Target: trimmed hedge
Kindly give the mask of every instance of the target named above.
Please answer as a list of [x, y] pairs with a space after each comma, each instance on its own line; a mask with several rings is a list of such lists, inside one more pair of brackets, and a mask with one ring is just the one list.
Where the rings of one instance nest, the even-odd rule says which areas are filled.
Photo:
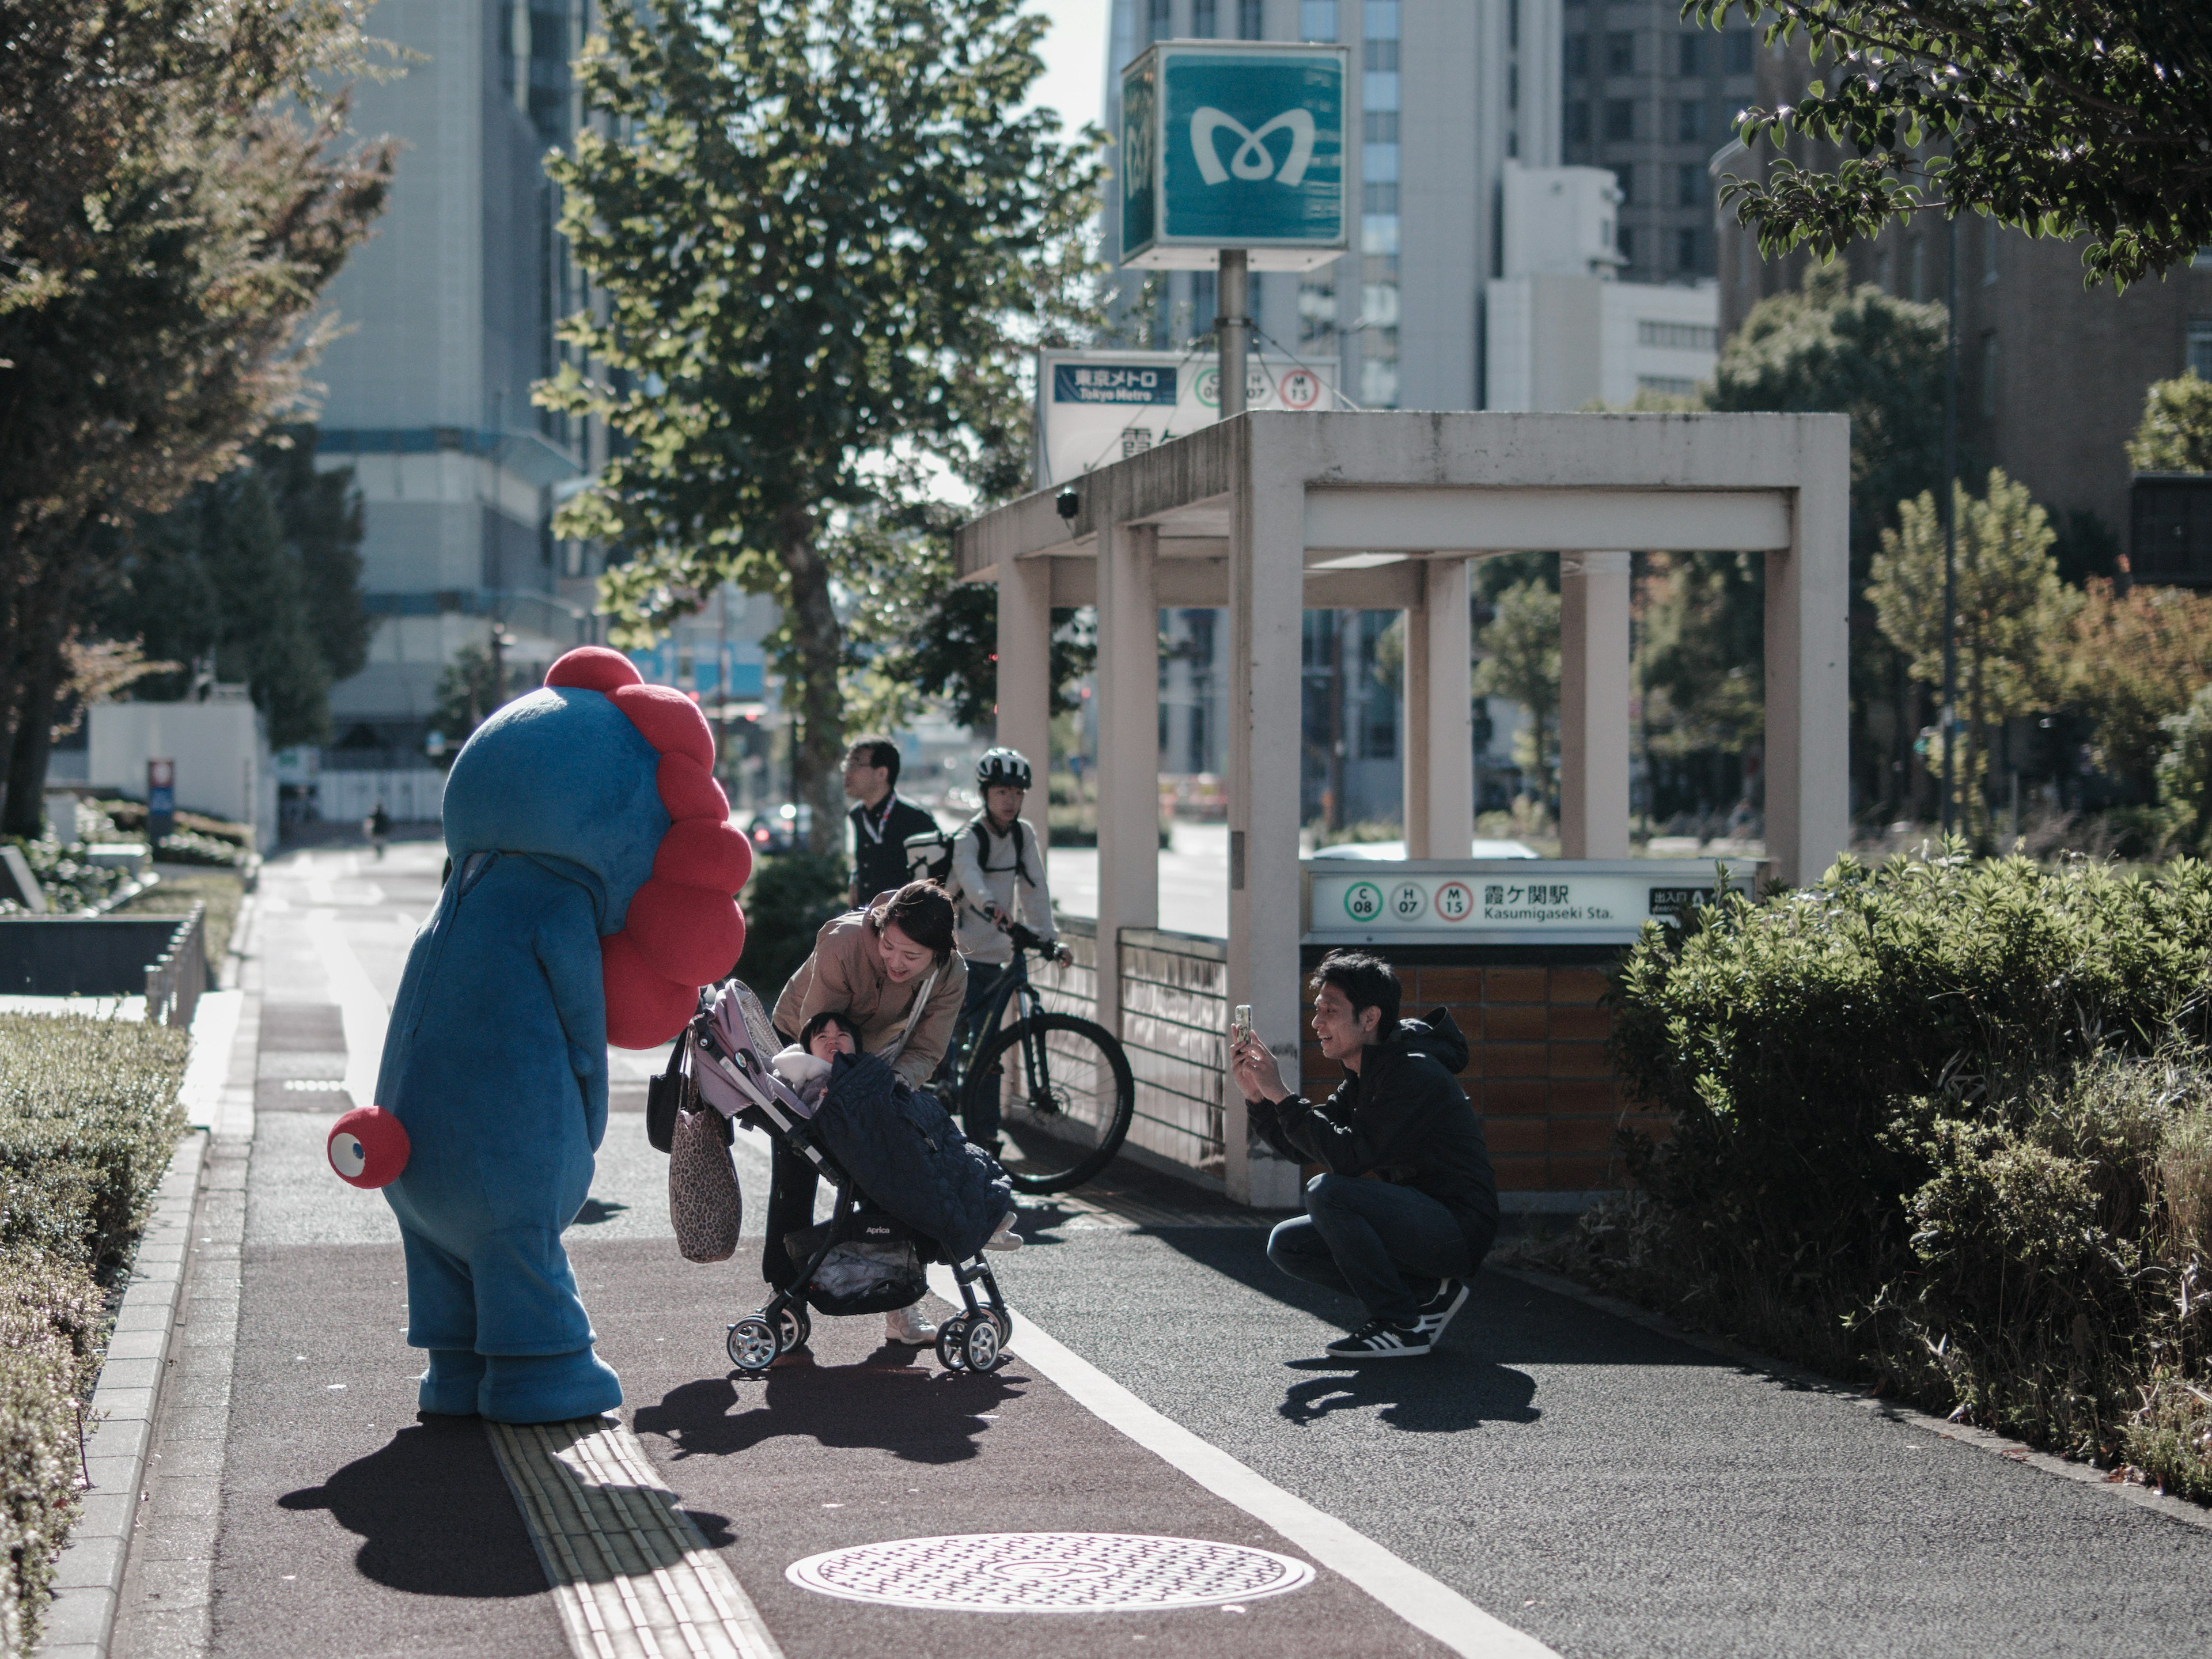
[[2212, 1058], [2206, 1054], [2212, 953], [2212, 867], [2186, 860], [2134, 875], [2097, 862], [1972, 861], [1954, 845], [1942, 856], [1869, 868], [1846, 859], [1813, 888], [1704, 910], [1677, 939], [1649, 927], [1620, 970], [1612, 1053], [1632, 1097], [1671, 1116], [1672, 1133], [1625, 1132], [1638, 1193], [1594, 1213], [1562, 1247], [1562, 1263], [1690, 1319], [1949, 1413], [2102, 1463], [2131, 1463], [2167, 1487], [2212, 1498]]
[[188, 1034], [165, 1026], [69, 1018], [0, 1014], [0, 1654], [27, 1653], [36, 1640], [58, 1555], [76, 1513], [81, 1405], [88, 1400], [106, 1349], [107, 1291], [121, 1277], [185, 1121], [176, 1098], [189, 1048]]

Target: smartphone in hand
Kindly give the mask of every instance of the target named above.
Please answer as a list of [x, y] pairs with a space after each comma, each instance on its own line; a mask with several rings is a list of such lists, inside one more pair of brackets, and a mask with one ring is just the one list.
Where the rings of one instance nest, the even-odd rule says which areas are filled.
[[1252, 1036], [1252, 1009], [1250, 1005], [1237, 1005], [1233, 1010], [1230, 1032], [1232, 1046]]

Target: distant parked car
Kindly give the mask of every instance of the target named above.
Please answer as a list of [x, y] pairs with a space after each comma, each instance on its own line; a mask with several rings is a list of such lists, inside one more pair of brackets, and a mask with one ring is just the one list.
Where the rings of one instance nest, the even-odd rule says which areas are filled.
[[753, 815], [744, 828], [757, 854], [782, 854], [803, 848], [811, 828], [811, 807], [803, 804], [787, 803]]
[[[1394, 841], [1339, 843], [1316, 850], [1315, 858], [1401, 861], [1408, 856], [1404, 841]], [[1470, 858], [1492, 860], [1537, 859], [1540, 854], [1517, 841], [1477, 838], [1471, 844]]]

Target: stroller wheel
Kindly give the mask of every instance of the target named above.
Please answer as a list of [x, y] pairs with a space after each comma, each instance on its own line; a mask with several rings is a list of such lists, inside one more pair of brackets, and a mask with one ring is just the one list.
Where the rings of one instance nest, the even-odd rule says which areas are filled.
[[806, 1344], [811, 1338], [811, 1319], [805, 1308], [794, 1303], [785, 1309], [778, 1322], [777, 1331], [781, 1352], [790, 1352]]
[[968, 1317], [963, 1313], [947, 1319], [940, 1323], [936, 1340], [936, 1352], [940, 1363], [946, 1370], [955, 1371], [964, 1370], [967, 1364], [966, 1340]]
[[1000, 1330], [996, 1318], [988, 1316], [966, 1321], [963, 1346], [968, 1369], [980, 1374], [988, 1374], [995, 1370], [1001, 1360]]
[[758, 1315], [744, 1317], [729, 1328], [726, 1346], [729, 1359], [738, 1370], [749, 1372], [763, 1372], [772, 1365], [779, 1352], [777, 1333]]

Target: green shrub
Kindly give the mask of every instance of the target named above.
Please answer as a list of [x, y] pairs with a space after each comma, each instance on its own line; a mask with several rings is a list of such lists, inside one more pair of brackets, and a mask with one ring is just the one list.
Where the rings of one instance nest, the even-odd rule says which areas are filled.
[[164, 1026], [84, 1018], [0, 1015], [0, 1654], [29, 1652], [47, 1601], [55, 1561], [76, 1515], [81, 1403], [88, 1400], [105, 1349], [106, 1320], [101, 1288], [120, 1275], [185, 1123], [176, 1097], [189, 1047], [186, 1033]]
[[1560, 1248], [1561, 1263], [1692, 1320], [2075, 1455], [2132, 1462], [2170, 1487], [2212, 1496], [2212, 1077], [2203, 989], [2212, 959], [2212, 869], [2185, 860], [2145, 876], [2091, 862], [1969, 861], [1953, 844], [1942, 856], [1868, 869], [1846, 860], [1814, 888], [1702, 911], [1678, 939], [1648, 927], [1620, 974], [1613, 1053], [1632, 1096], [1672, 1116], [1671, 1137], [1626, 1136], [1640, 1191], [1591, 1215]]
[[748, 930], [737, 971], [771, 1011], [786, 981], [807, 958], [821, 925], [848, 906], [850, 870], [842, 854], [792, 854], [761, 858], [738, 897]]
[[186, 1032], [162, 1025], [30, 1015], [0, 1016], [0, 1248], [30, 1245], [86, 1269], [105, 1284], [126, 1263], [132, 1243], [150, 1212], [154, 1190], [186, 1124], [176, 1097], [190, 1044]]
[[88, 1273], [34, 1249], [15, 1249], [0, 1254], [0, 1651], [11, 1656], [29, 1652], [37, 1636], [57, 1559], [76, 1515], [80, 1455], [81, 1403], [88, 1399], [98, 1371], [103, 1321], [101, 1294]]
[[[120, 867], [91, 864], [85, 844], [61, 845], [49, 839], [31, 840], [14, 839], [14, 844], [21, 849], [52, 912], [64, 915], [93, 908], [131, 880], [131, 872]], [[12, 899], [0, 900], [0, 914], [21, 913], [27, 908]]]

